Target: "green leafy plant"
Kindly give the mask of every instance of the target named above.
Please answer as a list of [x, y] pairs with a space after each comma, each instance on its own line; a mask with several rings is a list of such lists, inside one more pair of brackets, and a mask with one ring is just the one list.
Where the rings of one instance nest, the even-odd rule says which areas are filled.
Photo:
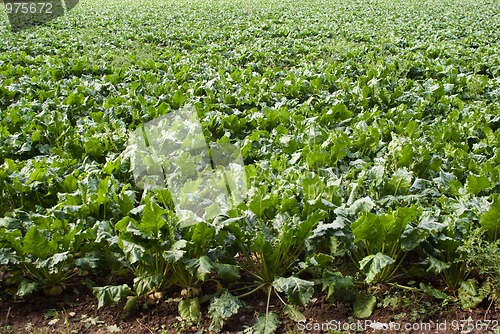
[[212, 280], [211, 275], [215, 273], [228, 280], [239, 278], [239, 272], [236, 266], [216, 262], [219, 256], [225, 256], [224, 252], [220, 255], [217, 249], [218, 243], [222, 237], [217, 237], [215, 229], [204, 223], [200, 223], [181, 229], [170, 211], [161, 207], [156, 201], [154, 196], [147, 195], [139, 209], [131, 213], [140, 215], [141, 219], [138, 221], [131, 217], [125, 217], [115, 225], [118, 237], [118, 243], [130, 265], [130, 269], [135, 276], [133, 286], [124, 285], [116, 286], [97, 287], [93, 289], [99, 301], [99, 307], [112, 302], [119, 302], [132, 294], [125, 306], [127, 310], [135, 306], [141, 297], [147, 296], [154, 300], [163, 299], [165, 290], [169, 287], [181, 287], [181, 295], [184, 299], [179, 303], [179, 315], [187, 320], [192, 321], [199, 320], [200, 314], [199, 310], [202, 293], [201, 285], [208, 280]]
[[10, 280], [18, 286], [16, 296], [24, 297], [39, 289], [48, 295], [60, 295], [75, 275], [80, 274], [85, 274], [85, 270], [80, 270], [78, 265], [99, 260], [92, 257], [86, 257], [86, 253], [91, 251], [91, 244], [95, 237], [96, 229], [85, 229], [81, 226], [73, 226], [66, 221], [57, 219], [53, 214], [30, 216], [22, 213], [19, 215], [25, 219], [6, 218], [0, 219], [0, 239], [3, 245], [0, 260], [1, 264], [8, 265], [12, 276]]
[[479, 274], [483, 276], [483, 281], [479, 286], [475, 281], [470, 280], [463, 287], [463, 292], [462, 305], [466, 308], [476, 307], [484, 298], [489, 297], [491, 301], [490, 306], [494, 303], [498, 303], [500, 299], [500, 270], [497, 263], [500, 259], [500, 240], [492, 241], [488, 241], [488, 235], [490, 231], [484, 228], [474, 230], [461, 247], [460, 245], [459, 251], [465, 254], [465, 258], [467, 265], [471, 268], [476, 268]]
[[289, 275], [297, 265], [306, 248], [306, 241], [319, 221], [325, 217], [325, 212], [317, 211], [309, 216], [307, 220], [302, 221], [297, 217], [290, 217], [282, 216], [281, 225], [277, 227], [276, 234], [272, 234], [273, 228], [266, 226], [253, 215], [248, 215], [243, 219], [228, 219], [224, 228], [231, 232], [234, 237], [234, 242], [239, 252], [240, 261], [238, 263], [242, 270], [251, 278], [251, 282], [241, 282], [245, 285], [241, 290], [246, 291], [239, 295], [240, 298], [263, 290], [267, 296], [267, 306], [266, 313], [259, 317], [255, 326], [255, 330], [269, 333], [274, 332], [278, 323], [278, 319], [274, 313], [269, 311], [270, 298], [273, 293], [287, 305], [279, 293], [284, 293], [291, 304], [302, 306], [306, 305], [314, 294], [313, 282], [300, 278], [296, 275]]
[[429, 236], [436, 227], [429, 219], [422, 219], [423, 212], [421, 208], [415, 205], [407, 208], [399, 207], [387, 213], [378, 215], [370, 212], [365, 212], [355, 221], [351, 225], [354, 247], [352, 251], [352, 257], [359, 265], [360, 270], [366, 274], [365, 283], [382, 282], [387, 282], [394, 278], [396, 273], [408, 252], [414, 249]]
[[208, 313], [212, 320], [210, 327], [210, 330], [217, 332], [221, 331], [226, 320], [237, 313], [243, 304], [240, 300], [228, 292], [226, 291], [219, 296], [212, 299], [208, 309]]
[[460, 252], [460, 247], [468, 236], [470, 227], [464, 222], [455, 222], [449, 221], [447, 228], [443, 230], [438, 234], [430, 237], [429, 242], [432, 248], [427, 248], [429, 263], [428, 271], [437, 274], [441, 275], [445, 283], [452, 293], [455, 293], [460, 286], [462, 282], [466, 280], [471, 270], [473, 270], [466, 265], [464, 253]]

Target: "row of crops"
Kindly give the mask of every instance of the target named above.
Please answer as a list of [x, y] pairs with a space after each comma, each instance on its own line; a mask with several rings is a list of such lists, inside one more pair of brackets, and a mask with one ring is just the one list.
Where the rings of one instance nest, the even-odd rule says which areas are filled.
[[[71, 292], [70, 286], [87, 286], [95, 293], [100, 306], [125, 301], [125, 309], [137, 307], [147, 298], [161, 300], [180, 293], [179, 316], [194, 323], [201, 318], [200, 304], [207, 303], [213, 331], [221, 331], [225, 320], [240, 310], [245, 296], [264, 292], [267, 297], [278, 296], [292, 320], [303, 319], [297, 306], [305, 306], [317, 292], [331, 302], [341, 300], [350, 304], [356, 318], [369, 317], [379, 297], [368, 288], [386, 284], [430, 295], [437, 302], [455, 303], [465, 309], [498, 301], [500, 294], [500, 42], [500, 3], [494, 0], [350, 1], [227, 0], [207, 1], [82, 1], [70, 13], [44, 25], [12, 34], [3, 16], [0, 45], [0, 285], [1, 297], [28, 299], [37, 290], [51, 296]], [[175, 210], [174, 199], [167, 188], [142, 189], [135, 183], [130, 158], [125, 153], [131, 134], [143, 124], [189, 105], [198, 113], [207, 142], [232, 144], [241, 151], [248, 185], [246, 200], [215, 218], [182, 228]], [[254, 328], [259, 333], [272, 333], [281, 321], [275, 312], [258, 314]], [[108, 277], [109, 285], [97, 277]]]

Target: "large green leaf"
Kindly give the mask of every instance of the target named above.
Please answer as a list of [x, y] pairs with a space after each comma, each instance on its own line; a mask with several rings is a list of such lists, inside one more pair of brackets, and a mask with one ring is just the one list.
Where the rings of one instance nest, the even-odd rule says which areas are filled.
[[366, 275], [365, 282], [370, 283], [374, 281], [379, 273], [387, 266], [389, 266], [395, 263], [395, 260], [388, 256], [379, 252], [377, 254], [373, 254], [369, 255], [362, 259], [359, 263], [360, 269], [364, 271]]
[[61, 253], [57, 253], [49, 257], [45, 260], [37, 259], [35, 261], [35, 265], [39, 268], [47, 270], [51, 274], [57, 273], [65, 270], [69, 270], [69, 268], [63, 264], [67, 263], [71, 256], [69, 252], [63, 252]]
[[363, 215], [351, 224], [351, 228], [354, 236], [354, 242], [356, 243], [360, 241], [367, 242], [371, 242], [380, 243], [384, 242], [386, 232], [384, 228], [383, 224], [381, 224], [379, 216], [370, 212]]
[[10, 249], [6, 248], [0, 248], [0, 265], [5, 265], [12, 264], [10, 265], [19, 264], [20, 262], [20, 257], [14, 252]]
[[93, 287], [93, 294], [97, 297], [98, 301], [98, 308], [101, 308], [103, 306], [108, 305], [112, 303], [117, 303], [125, 298], [130, 295], [131, 291], [130, 287], [126, 284], [119, 286], [115, 286]]
[[166, 224], [166, 220], [163, 217], [165, 210], [160, 207], [151, 197], [147, 197], [146, 204], [143, 212], [140, 226], [140, 230], [154, 237], [159, 237], [159, 230]]
[[278, 328], [280, 324], [280, 321], [278, 315], [274, 312], [269, 312], [265, 314], [259, 314], [256, 322], [253, 326], [254, 333], [259, 334], [274, 334]]
[[493, 194], [493, 201], [488, 211], [482, 215], [480, 222], [481, 226], [488, 230], [489, 234], [493, 240], [500, 238], [500, 194]]
[[[417, 205], [413, 205], [410, 207], [399, 207], [396, 209], [394, 222], [390, 222], [393, 224], [388, 229], [388, 241], [395, 242], [401, 239], [404, 231], [408, 228], [410, 223], [417, 221], [422, 215], [422, 210]], [[413, 243], [419, 243], [416, 239]]]
[[213, 266], [218, 275], [225, 281], [228, 282], [235, 282], [239, 280], [241, 278], [240, 273], [240, 268], [239, 266], [223, 263], [214, 263]]
[[188, 268], [194, 276], [195, 276], [201, 281], [205, 281], [210, 273], [212, 272], [212, 266], [210, 258], [207, 256], [202, 256], [199, 258], [195, 259], [191, 259], [186, 262]]
[[363, 197], [353, 202], [349, 207], [347, 211], [349, 214], [353, 215], [358, 214], [362, 212], [368, 212], [373, 209], [376, 205], [370, 197]]
[[204, 223], [198, 223], [200, 224], [193, 225], [190, 232], [192, 233], [191, 239], [190, 239], [194, 244], [195, 246], [200, 247], [209, 243], [212, 242], [215, 235], [215, 230]]
[[37, 282], [33, 282], [28, 280], [22, 280], [18, 287], [18, 289], [16, 293], [16, 295], [22, 298], [27, 296], [31, 294], [37, 290], [38, 286]]
[[458, 193], [458, 189], [462, 187], [461, 183], [460, 182], [454, 174], [445, 172], [441, 170], [439, 174], [439, 177], [433, 179], [433, 181], [437, 183], [441, 189], [442, 191], [447, 192], [454, 195]]
[[419, 286], [425, 293], [437, 299], [440, 299], [445, 300], [450, 299], [450, 296], [449, 296], [445, 293], [442, 291], [431, 286], [425, 285], [425, 284], [421, 282]]
[[467, 309], [476, 308], [487, 296], [490, 292], [489, 290], [482, 287], [478, 287], [476, 280], [470, 279], [465, 281], [461, 282], [460, 286], [458, 290], [458, 295], [461, 305], [463, 309]]
[[198, 298], [194, 298], [192, 299], [185, 299], [180, 301], [178, 305], [179, 316], [183, 319], [195, 322], [197, 322], [201, 319], [200, 302]]
[[289, 301], [293, 304], [301, 306], [305, 306], [311, 298], [314, 292], [313, 284], [312, 282], [295, 277], [294, 276], [286, 278], [280, 277], [273, 282], [273, 286], [277, 291], [281, 292], [285, 292], [287, 296]]
[[372, 313], [376, 305], [376, 297], [372, 295], [361, 295], [361, 294], [357, 296], [353, 306], [354, 314], [356, 317], [361, 318], [365, 318], [369, 317]]
[[477, 195], [482, 191], [486, 189], [490, 186], [490, 183], [486, 177], [482, 176], [477, 177], [473, 175], [469, 175], [467, 179], [467, 191], [472, 194]]
[[158, 275], [141, 276], [134, 278], [134, 288], [136, 295], [141, 296], [147, 293], [155, 288], [159, 287], [165, 278], [163, 274], [156, 274]]
[[423, 212], [418, 225], [416, 226], [408, 226], [403, 233], [401, 243], [401, 247], [404, 251], [408, 251], [413, 249], [426, 240], [432, 233], [436, 233], [440, 231], [445, 228], [445, 225], [437, 222], [436, 221], [429, 212]]
[[432, 256], [429, 256], [429, 266], [427, 270], [428, 271], [433, 273], [436, 274], [440, 273], [447, 269], [451, 267], [452, 264], [447, 262], [442, 261], [437, 259]]
[[337, 298], [344, 301], [352, 301], [354, 294], [354, 283], [351, 277], [347, 276], [343, 276], [340, 272], [332, 272], [327, 270], [323, 273], [322, 282], [322, 291], [327, 291], [326, 299], [331, 301], [333, 297]]
[[51, 251], [48, 240], [43, 236], [42, 236], [37, 227], [34, 226], [27, 232], [24, 238], [23, 244], [24, 252], [31, 254], [37, 258], [42, 259], [46, 259], [50, 252]]
[[183, 239], [177, 241], [173, 244], [172, 249], [165, 252], [165, 257], [168, 261], [172, 262], [176, 262], [183, 258], [183, 257], [186, 252], [184, 249], [187, 245], [187, 241]]
[[122, 239], [120, 242], [121, 245], [124, 253], [126, 254], [127, 258], [131, 264], [137, 263], [139, 261], [143, 260], [146, 251], [144, 247], [142, 245]]

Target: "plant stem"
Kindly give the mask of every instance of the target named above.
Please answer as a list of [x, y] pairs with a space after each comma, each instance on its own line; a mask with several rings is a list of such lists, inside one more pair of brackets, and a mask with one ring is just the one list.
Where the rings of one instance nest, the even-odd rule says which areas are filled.
[[395, 283], [386, 283], [389, 285], [393, 287], [394, 287], [410, 291], [418, 292], [422, 291], [419, 288], [411, 287], [406, 286]]
[[267, 315], [269, 314], [270, 298], [272, 290], [273, 290], [271, 286], [269, 286], [268, 296], [267, 300], [266, 311], [266, 324], [265, 328], [267, 328]]
[[239, 298], [242, 298], [252, 294], [253, 293], [257, 291], [266, 285], [267, 284], [263, 283], [261, 284], [255, 288], [248, 292], [240, 295], [235, 297]]
[[273, 290], [278, 298], [279, 298], [282, 303], [286, 306], [287, 304], [275, 290], [273, 288]]

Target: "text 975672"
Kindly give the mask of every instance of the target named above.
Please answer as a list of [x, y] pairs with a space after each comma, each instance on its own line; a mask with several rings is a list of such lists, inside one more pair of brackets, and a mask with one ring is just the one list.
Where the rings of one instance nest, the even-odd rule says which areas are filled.
[[49, 2], [6, 2], [5, 7], [7, 14], [52, 14], [53, 5]]

